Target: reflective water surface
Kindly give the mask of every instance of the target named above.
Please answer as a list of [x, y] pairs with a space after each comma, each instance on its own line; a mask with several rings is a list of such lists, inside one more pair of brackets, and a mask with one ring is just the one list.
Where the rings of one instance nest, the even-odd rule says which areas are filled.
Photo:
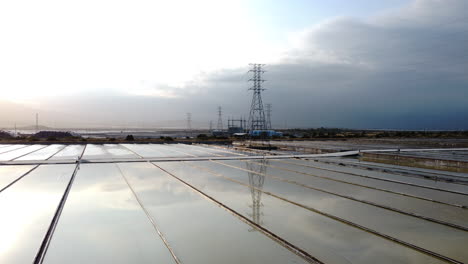
[[208, 148], [197, 145], [178, 144], [178, 147], [182, 149], [191, 150], [195, 152], [193, 153], [199, 153], [198, 156], [205, 156], [209, 157], [218, 156], [225, 156], [223, 157], [230, 156], [241, 156], [238, 154], [227, 151], [222, 151], [212, 148]]
[[[326, 263], [441, 263], [438, 260], [423, 254], [339, 222], [270, 196], [263, 194], [259, 203], [261, 208], [258, 215], [257, 221], [270, 230], [313, 255]], [[250, 187], [243, 186], [184, 164], [200, 164], [196, 162], [187, 162], [181, 163], [161, 162], [156, 164], [168, 170], [203, 191], [252, 220], [256, 220], [251, 206], [256, 203]], [[264, 179], [263, 187], [268, 184], [269, 179]], [[244, 176], [248, 181], [249, 175], [245, 172]]]
[[[297, 203], [308, 206], [370, 228], [377, 231], [397, 238], [410, 243], [459, 260], [468, 259], [468, 253], [461, 249], [461, 245], [468, 245], [468, 233], [456, 229], [398, 213], [388, 210], [355, 201], [328, 194], [296, 185], [269, 178], [263, 186], [264, 191], [272, 192]], [[197, 162], [204, 166], [222, 174], [226, 176], [243, 182], [248, 184], [252, 181], [246, 177], [249, 173], [211, 162]], [[244, 168], [248, 168], [252, 166], [263, 167], [265, 172], [268, 167], [258, 163], [243, 162]], [[426, 237], [431, 233], [433, 237]], [[237, 161], [238, 165], [240, 166], [241, 161]], [[463, 212], [464, 208], [458, 211]]]
[[163, 153], [169, 157], [195, 157], [198, 156], [194, 153], [189, 153], [192, 151], [189, 151], [178, 149], [174, 147], [174, 144], [161, 144], [157, 145], [152, 145], [152, 147], [154, 147], [159, 151]]
[[389, 168], [395, 171], [399, 171], [401, 170], [406, 171], [408, 170], [416, 172], [423, 172], [429, 174], [436, 174], [440, 175], [441, 174], [445, 175], [460, 176], [464, 177], [468, 176], [466, 173], [461, 173], [450, 171], [445, 171], [426, 169], [427, 168], [412, 167], [399, 165], [383, 163], [379, 163], [364, 161], [358, 158], [342, 157], [326, 157], [328, 158], [310, 159], [304, 159], [307, 160], [312, 160], [318, 162], [343, 162], [347, 164], [351, 164], [382, 168]]
[[27, 146], [28, 145], [13, 144], [15, 145], [3, 145], [5, 146], [0, 149], [0, 154], [3, 153], [11, 151], [17, 149], [23, 148]]
[[322, 170], [290, 164], [278, 161], [272, 161], [271, 165], [309, 174], [347, 182], [381, 189], [394, 191], [406, 194], [414, 195], [428, 199], [433, 199], [447, 203], [463, 205], [468, 206], [468, 196], [452, 193], [434, 190], [420, 187], [401, 184], [366, 178], [355, 176], [344, 173], [335, 172]]
[[172, 147], [184, 153], [200, 157], [204, 157], [223, 156], [229, 156], [229, 154], [225, 153], [226, 154], [222, 155], [205, 150], [201, 148], [195, 147], [190, 145], [182, 144], [174, 144]]
[[69, 181], [74, 169], [74, 165], [44, 165], [39, 167], [7, 189], [0, 193], [0, 210], [1, 214], [0, 221], [0, 263], [17, 264], [32, 263], [40, 246], [48, 228], [65, 189]]
[[101, 159], [124, 158], [139, 158], [138, 156], [129, 150], [124, 147], [117, 144], [110, 144], [100, 145], [92, 144], [88, 144], [86, 148], [85, 152], [82, 159]]
[[81, 166], [77, 175], [46, 255], [44, 263], [127, 263], [174, 263], [172, 257], [136, 200], [121, 175], [115, 164], [86, 164]]
[[13, 160], [17, 158], [37, 150], [47, 147], [46, 145], [32, 145], [22, 148], [16, 149], [12, 151], [7, 152], [0, 154], [0, 161], [6, 161]]
[[51, 145], [50, 145], [45, 148], [39, 150], [27, 155], [23, 156], [19, 158], [15, 160], [46, 160], [65, 147], [65, 145], [55, 144]]
[[145, 158], [154, 158], [161, 157], [159, 158], [176, 157], [201, 157], [224, 156], [244, 156], [244, 154], [240, 154], [233, 151], [220, 149], [213, 147], [207, 147], [198, 145], [176, 144], [120, 144], [123, 146], [135, 152], [139, 155]]
[[172, 153], [172, 156], [176, 154], [170, 152], [164, 151], [166, 150], [161, 149], [159, 144], [121, 144], [125, 147], [137, 153], [141, 156], [145, 158], [162, 157], [170, 157]]
[[221, 152], [225, 152], [229, 153], [238, 154], [238, 156], [253, 156], [258, 155], [257, 153], [246, 151], [242, 151], [229, 146], [225, 146], [207, 145], [200, 145], [203, 147], [211, 150], [211, 149], [220, 151]]
[[180, 260], [184, 263], [198, 263], [202, 264], [219, 263], [306, 263], [302, 259], [259, 232], [252, 232], [252, 227], [244, 223], [224, 209], [195, 192], [185, 185], [163, 171], [148, 163], [127, 163], [119, 165], [144, 205], [152, 216]]
[[180, 153], [169, 150], [166, 148], [161, 144], [121, 144], [124, 146], [134, 151], [139, 155], [146, 158], [151, 158], [162, 157], [160, 158], [169, 157], [180, 157], [181, 155]]
[[[288, 171], [284, 171], [273, 167], [269, 167], [267, 175], [276, 177], [308, 186], [330, 192], [352, 197], [360, 200], [368, 201], [402, 210], [406, 212], [416, 213], [425, 216], [431, 217], [435, 219], [468, 227], [468, 210], [451, 206], [400, 195], [362, 187], [325, 179]], [[246, 165], [244, 161], [219, 161], [219, 163], [237, 167], [240, 169], [246, 169]], [[258, 161], [247, 162], [247, 164], [254, 164]]]
[[[427, 186], [447, 190], [463, 192], [468, 194], [468, 186], [464, 185], [450, 183], [441, 181], [437, 181], [430, 179], [419, 178], [406, 176], [395, 174], [382, 172], [373, 170], [371, 171], [363, 169], [355, 168], [348, 166], [340, 166], [318, 162], [295, 159], [296, 160], [286, 160], [289, 162], [302, 165], [334, 170], [339, 171], [346, 173], [351, 173], [368, 176], [381, 179], [387, 179], [396, 181], [409, 183], [416, 184], [423, 186]], [[468, 177], [468, 173], [466, 176]]]
[[23, 165], [21, 166], [0, 166], [0, 190], [1, 190], [18, 178], [34, 167], [33, 165]]
[[[246, 152], [206, 145], [159, 144], [89, 144], [86, 149], [85, 158], [87, 163], [81, 164], [43, 263], [176, 263], [165, 241], [183, 263], [304, 263], [304, 260], [225, 208], [229, 208], [312, 255], [325, 263], [442, 263], [438, 259], [344, 222], [349, 221], [462, 262], [468, 262], [468, 232], [396, 212], [400, 210], [468, 227], [468, 210], [416, 198], [420, 197], [453, 204], [468, 204], [468, 195], [456, 194], [448, 191], [468, 193], [468, 186], [332, 164], [294, 159], [280, 160], [249, 160], [142, 162], [140, 158], [197, 157], [260, 155], [256, 152]], [[73, 160], [83, 153], [85, 145], [0, 145], [0, 161], [71, 160], [69, 165], [41, 165], [27, 174], [35, 165], [0, 165], [0, 263], [32, 263], [73, 172], [76, 165]], [[176, 178], [180, 178], [224, 205], [219, 205]], [[139, 161], [116, 163], [111, 159], [127, 159]], [[405, 183], [443, 189], [437, 190], [409, 185]], [[383, 179], [399, 181], [405, 184], [388, 182]], [[336, 216], [344, 220], [334, 219], [326, 214]], [[384, 209], [385, 205], [397, 210]]]
[[50, 160], [58, 160], [73, 159], [77, 159], [82, 153], [85, 146], [86, 145], [69, 145], [67, 146], [59, 152], [50, 158]]

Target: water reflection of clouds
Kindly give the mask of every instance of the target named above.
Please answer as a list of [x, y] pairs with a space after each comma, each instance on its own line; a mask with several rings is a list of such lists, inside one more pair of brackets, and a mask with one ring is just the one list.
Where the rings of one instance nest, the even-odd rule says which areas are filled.
[[1, 236], [0, 243], [0, 261], [3, 263], [14, 263], [7, 261], [10, 256], [15, 256], [14, 251], [26, 251], [21, 255], [28, 254], [27, 248], [33, 247], [36, 243], [37, 247], [40, 242], [34, 238], [41, 237], [45, 231], [47, 224], [55, 209], [58, 203], [60, 196], [55, 193], [47, 193], [38, 191], [32, 192], [23, 191], [25, 192], [18, 192], [2, 193], [0, 200], [0, 206], [2, 209], [2, 216], [0, 222], [0, 232]]
[[64, 147], [64, 145], [56, 144], [52, 144], [54, 145], [50, 145], [44, 148], [34, 152], [26, 155], [22, 157], [17, 158], [16, 160], [44, 160], [48, 158]]
[[[397, 262], [427, 262], [427, 258], [418, 253], [359, 230], [334, 221], [298, 207], [270, 197], [266, 203], [262, 195], [265, 213], [262, 217], [266, 227], [290, 237], [292, 242], [296, 241], [303, 246], [309, 246], [311, 251], [322, 247], [331, 249], [325, 254], [332, 258], [341, 255], [355, 262], [364, 263], [368, 259], [385, 258], [386, 263]], [[88, 167], [84, 165], [74, 186], [79, 198], [74, 210], [83, 213], [87, 210], [94, 212], [105, 222], [112, 222], [113, 215], [125, 222], [125, 210], [141, 210], [115, 165], [102, 165], [94, 164]], [[425, 233], [417, 236], [417, 240], [434, 241], [430, 236], [438, 236], [443, 240], [451, 238], [438, 227], [430, 234], [417, 229], [412, 231], [405, 226], [414, 227], [418, 222], [413, 224], [391, 218], [386, 214], [379, 211], [370, 214], [367, 205], [358, 205], [354, 202], [301, 187], [272, 180], [267, 180], [265, 190], [280, 194], [290, 199], [350, 220], [372, 226], [372, 221], [384, 226], [392, 236], [406, 235], [412, 236], [416, 233]], [[190, 212], [202, 205], [204, 201], [199, 204], [191, 201], [199, 196], [167, 173], [148, 163], [126, 163], [118, 165], [130, 183], [148, 208], [152, 210], [186, 210]], [[249, 212], [248, 206], [252, 199], [248, 188], [189, 165], [193, 162], [164, 162], [166, 163], [155, 163], [241, 213]], [[226, 169], [221, 173], [247, 179], [245, 172], [235, 174], [236, 169]], [[91, 231], [87, 236], [91, 239], [96, 239]], [[375, 215], [372, 219], [364, 219], [369, 215]], [[197, 166], [210, 163], [196, 162]], [[457, 252], [451, 252], [450, 256], [457, 256]], [[87, 183], [84, 189], [80, 180]], [[466, 239], [461, 239], [459, 243], [466, 243]], [[324, 255], [327, 250], [320, 250]], [[101, 216], [101, 211], [106, 213]], [[78, 203], [84, 204], [79, 207]]]
[[[181, 183], [166, 174], [155, 174], [155, 170], [163, 172], [156, 168], [148, 170], [148, 174], [137, 168], [139, 166], [130, 166], [131, 168], [122, 168], [124, 173], [128, 170], [134, 171], [140, 174], [139, 178], [126, 174], [129, 180], [151, 212], [155, 214], [157, 220], [170, 241], [179, 252], [189, 260], [217, 259], [221, 260], [229, 256], [226, 263], [235, 263], [239, 256], [238, 252], [242, 252], [241, 258], [255, 259], [260, 249], [262, 257], [266, 252], [270, 252], [269, 258], [261, 257], [262, 263], [269, 263], [276, 258], [272, 255], [283, 255], [284, 260], [295, 257], [282, 248], [272, 251], [262, 243], [256, 243], [254, 236], [271, 245], [277, 245], [261, 235], [257, 236], [246, 232], [240, 232], [234, 226], [245, 226], [226, 212], [192, 191]], [[85, 250], [86, 254], [94, 260], [105, 260], [98, 257], [111, 254], [118, 257], [115, 263], [148, 263], [149, 261], [142, 260], [143, 256], [148, 256], [148, 252], [140, 252], [138, 257], [134, 256], [133, 250], [140, 244], [149, 247], [147, 242], [121, 238], [140, 238], [143, 234], [139, 232], [130, 234], [123, 232], [130, 226], [142, 226], [135, 223], [130, 224], [123, 220], [126, 214], [107, 208], [92, 208], [83, 214], [77, 211], [68, 215], [67, 219], [72, 221], [65, 221], [68, 226], [86, 226], [90, 232], [75, 232], [69, 233], [62, 230], [55, 238], [63, 238], [59, 241], [64, 241], [63, 234], [67, 235], [68, 241], [81, 241], [68, 246], [68, 250], [62, 250], [70, 243], [51, 243], [51, 250], [54, 261], [46, 263], [61, 263], [56, 260], [65, 259], [69, 256], [74, 256], [77, 252], [83, 252], [83, 248], [88, 249], [91, 244], [93, 248], [101, 248], [105, 250]], [[175, 205], [167, 204], [163, 206], [151, 206], [149, 202], [152, 198], [156, 200], [164, 196], [180, 201]], [[231, 242], [225, 238], [240, 237], [235, 241], [247, 241], [230, 247], [225, 246]], [[200, 250], [217, 245], [216, 254], [205, 255], [206, 250]], [[187, 219], [192, 218], [196, 215], [200, 221], [196, 221], [199, 225], [195, 225], [193, 220], [189, 226], [185, 225]], [[99, 220], [97, 226], [89, 226], [75, 219], [86, 219], [90, 217], [89, 223], [95, 224]], [[188, 238], [200, 238], [200, 233], [204, 234], [203, 240], [197, 240], [196, 244], [186, 242]], [[250, 250], [254, 246], [262, 246], [254, 251]], [[146, 191], [142, 193], [138, 192], [140, 187]], [[249, 238], [245, 238], [240, 234], [248, 234]], [[154, 186], [158, 186], [158, 191], [154, 191]], [[108, 234], [109, 230], [119, 230]], [[148, 181], [151, 179], [160, 179], [157, 181]], [[147, 179], [140, 177], [147, 174]], [[193, 197], [185, 194], [194, 193]], [[149, 189], [144, 185], [152, 185]], [[218, 214], [225, 215], [221, 219]], [[81, 258], [81, 255], [71, 261]], [[138, 183], [131, 180], [138, 179]], [[76, 197], [77, 201], [83, 197]], [[78, 246], [78, 250], [71, 250]], [[126, 256], [120, 257], [124, 252]], [[160, 263], [168, 263], [161, 260]], [[105, 210], [97, 215], [103, 209]]]
[[[82, 176], [77, 178], [71, 192], [55, 234], [47, 254], [45, 263], [86, 263], [89, 259], [94, 263], [136, 263], [171, 263], [170, 256], [139, 205], [117, 169], [113, 164], [95, 166], [86, 166], [79, 172]], [[102, 170], [107, 173], [97, 175], [95, 169]]]
[[45, 147], [42, 145], [31, 145], [24, 148], [20, 148], [16, 150], [11, 151], [1, 154], [0, 155], [0, 160], [3, 161], [8, 161], [19, 157], [20, 156], [27, 154], [31, 152], [39, 149]]
[[[412, 212], [461, 225], [465, 225], [466, 221], [468, 218], [468, 211], [443, 205], [417, 199], [366, 188], [339, 182], [305, 175], [288, 171], [287, 172], [276, 168], [269, 168], [269, 175], [276, 176], [285, 179], [291, 180], [317, 188], [336, 193], [342, 194], [388, 206], [397, 208], [405, 211]], [[236, 163], [229, 162], [229, 164], [235, 165]]]
[[[351, 221], [378, 231], [424, 247], [432, 250], [438, 252], [442, 249], [449, 255], [461, 255], [453, 252], [459, 242], [468, 243], [466, 237], [462, 240], [457, 231], [446, 227], [427, 222], [414, 218], [394, 213], [390, 211], [331, 195], [321, 194], [315, 191], [306, 191], [297, 186], [297, 191], [286, 192], [287, 188], [276, 188], [268, 191], [278, 193], [291, 200]], [[427, 229], [432, 231], [429, 233], [440, 232], [439, 241], [444, 240], [444, 245], [441, 246], [439, 242], [431, 244], [434, 240], [427, 236]]]
[[114, 192], [119, 191], [123, 189], [127, 189], [128, 187], [124, 185], [120, 184], [122, 183], [114, 182], [116, 183], [109, 183], [101, 184], [97, 185], [99, 190], [99, 191], [106, 192]]
[[[389, 256], [387, 263], [404, 262], [409, 260], [415, 262], [426, 262], [429, 258], [412, 250], [407, 249], [393, 243], [385, 241], [386, 245], [383, 249], [381, 239], [354, 228], [341, 224], [329, 224], [335, 220], [325, 218], [313, 220], [313, 224], [308, 226], [304, 224], [292, 222], [284, 223], [285, 219], [294, 214], [303, 222], [310, 221], [310, 215], [318, 215], [305, 209], [292, 205], [270, 197], [275, 202], [271, 204], [267, 203], [262, 199], [265, 209], [264, 220], [267, 228], [271, 227], [288, 230], [285, 234], [295, 234], [303, 239], [298, 243], [304, 246], [310, 246], [312, 241], [336, 249], [336, 252], [341, 252], [348, 258], [354, 258], [363, 263], [368, 259], [379, 259], [383, 256]], [[185, 167], [177, 166], [165, 166], [169, 170], [198, 188], [202, 187], [205, 192], [239, 212], [247, 212], [250, 199], [250, 193], [247, 187], [231, 182], [203, 171], [196, 170], [192, 167]], [[289, 197], [304, 204], [317, 205], [322, 209], [331, 208], [340, 208], [344, 214], [353, 214], [353, 207], [342, 207], [342, 198], [316, 193], [312, 195], [310, 190], [296, 186], [283, 190]], [[345, 240], [340, 232], [349, 232]], [[304, 230], [320, 230], [309, 233], [304, 234]], [[271, 186], [279, 187], [281, 185], [269, 182]], [[355, 247], [349, 248], [349, 243], [356, 243]], [[290, 226], [297, 227], [294, 233]], [[359, 250], [366, 253], [360, 255]], [[339, 253], [334, 253], [336, 259]], [[293, 241], [298, 239], [292, 237]], [[281, 210], [275, 213], [276, 209]], [[281, 219], [280, 224], [277, 219]]]
[[79, 156], [80, 156], [84, 148], [84, 145], [68, 145], [63, 149], [52, 157], [51, 156], [50, 160], [65, 159], [75, 159]]
[[[131, 210], [139, 206], [133, 199], [133, 195], [121, 176], [119, 171], [114, 164], [83, 164], [81, 167], [76, 176], [70, 195], [70, 197], [80, 197], [80, 199], [74, 201], [77, 203], [69, 207], [76, 207], [76, 209], [86, 210], [93, 207], [100, 208], [110, 208], [126, 210]], [[66, 203], [71, 203], [75, 200], [71, 200]]]
[[169, 206], [180, 202], [188, 197], [196, 196], [197, 194], [193, 192], [186, 186], [177, 181], [170, 175], [151, 164], [147, 163], [123, 163], [118, 165], [134, 190], [143, 201], [145, 206], [151, 205], [164, 206]]
[[117, 189], [117, 188], [112, 191], [102, 192], [102, 186], [96, 185], [90, 188], [83, 188], [74, 192], [70, 194], [71, 197], [76, 196], [81, 198], [75, 201], [67, 201], [67, 206], [72, 207], [76, 210], [86, 211], [95, 208], [109, 208], [123, 210], [132, 210], [140, 207], [133, 199], [133, 195], [130, 191], [127, 186], [123, 185], [124, 183]]
[[113, 144], [105, 144], [104, 147], [105, 151], [112, 156], [117, 156], [121, 157], [123, 156], [131, 158], [131, 157], [136, 158], [138, 158], [134, 153], [127, 149], [119, 145]]
[[[272, 179], [264, 186], [265, 190], [278, 194], [288, 199], [299, 203], [331, 214], [371, 228], [378, 231], [424, 247], [439, 253], [442, 248], [447, 255], [457, 255], [452, 252], [458, 242], [467, 242], [466, 238], [460, 241], [457, 239], [459, 236], [458, 231], [418, 219], [402, 215], [380, 208], [361, 203], [329, 194], [322, 193], [299, 186], [286, 183]], [[424, 230], [445, 230], [439, 238], [445, 240], [444, 246], [436, 246], [429, 241], [435, 241], [423, 235], [428, 232]]]
[[[0, 219], [0, 263], [24, 263], [29, 261], [34, 258], [38, 248], [62, 195], [71, 176], [74, 166], [66, 165], [59, 166], [41, 166], [1, 193], [0, 198], [0, 207], [2, 210], [2, 216]], [[55, 174], [64, 175], [68, 176], [57, 178]]]
[[[276, 167], [277, 166], [296, 171], [313, 175], [330, 178], [336, 180], [348, 182], [352, 184], [356, 184], [387, 190], [413, 195], [414, 195], [428, 199], [435, 199], [447, 203], [468, 205], [468, 196], [434, 190], [396, 183], [388, 182], [375, 179], [359, 177], [354, 175], [347, 174], [347, 172], [338, 172], [330, 171], [297, 165], [291, 164], [287, 164], [283, 162], [273, 161]], [[366, 175], [366, 173], [370, 173], [369, 176], [376, 177], [379, 175], [375, 172], [367, 172], [364, 173], [360, 172], [358, 173], [362, 175]], [[335, 169], [334, 167], [328, 167], [320, 163], [320, 167]], [[426, 180], [422, 185], [431, 185], [429, 181]], [[338, 169], [343, 170], [343, 167]], [[407, 179], [402, 181], [408, 181]], [[433, 187], [438, 187], [434, 185]]]
[[0, 189], [2, 189], [12, 182], [25, 173], [29, 170], [33, 168], [33, 166], [31, 165], [22, 165], [18, 166], [0, 166]]
[[[117, 167], [111, 164], [93, 164], [92, 166], [88, 165], [84, 165], [77, 175], [73, 189], [72, 195], [78, 195], [82, 197], [83, 201], [77, 201], [79, 207], [80, 202], [84, 202], [89, 207], [105, 207], [117, 209], [134, 209], [140, 206], [133, 200], [133, 194], [129, 188]], [[127, 163], [118, 165], [138, 195], [143, 195], [159, 193], [160, 199], [155, 200], [155, 204], [167, 204], [170, 202], [178, 202], [175, 200], [166, 200], [167, 194], [173, 194], [180, 196], [192, 195], [185, 186], [171, 183], [170, 176], [166, 174], [165, 177], [160, 177], [156, 174], [161, 172], [159, 169], [147, 163]]]
[[[436, 252], [443, 252], [447, 255], [465, 255], [464, 258], [466, 258], [466, 253], [456, 252], [457, 245], [461, 243], [465, 244], [468, 243], [468, 236], [454, 229], [444, 226], [425, 221], [419, 219], [398, 214], [379, 208], [367, 206], [363, 204], [352, 203], [352, 201], [342, 199], [337, 201], [331, 206], [324, 206], [319, 209], [378, 231], [409, 242], [432, 250]], [[439, 238], [436, 240], [432, 239], [435, 237]]]
[[161, 148], [157, 145], [150, 145], [152, 144], [146, 145], [142, 145], [124, 144], [124, 146], [144, 157], [166, 157], [171, 156], [170, 151], [167, 151]]
[[[320, 247], [328, 248], [328, 251], [332, 250], [333, 254], [341, 255], [360, 263], [366, 258], [361, 259], [360, 255], [367, 250], [378, 254], [383, 257], [387, 254], [378, 253], [382, 243], [381, 239], [354, 228], [342, 224], [338, 222], [305, 210], [295, 210], [293, 214], [288, 215], [285, 220], [287, 226], [294, 231], [289, 230], [289, 235], [291, 236], [297, 233], [304, 233], [304, 236], [309, 243], [320, 243]], [[275, 215], [281, 212], [275, 212], [274, 215]], [[310, 247], [314, 250], [312, 246]]]
[[[272, 255], [282, 255], [285, 259], [287, 252], [279, 253], [285, 249], [278, 250], [273, 254], [266, 245], [276, 247], [277, 245], [260, 234], [247, 232], [249, 227], [218, 206], [207, 200], [180, 182], [163, 171], [153, 167], [153, 169], [145, 169], [148, 173], [137, 170], [139, 175], [147, 175], [148, 181], [143, 181], [139, 178], [126, 174], [129, 180], [138, 193], [142, 201], [166, 235], [170, 243], [179, 252], [182, 259], [189, 259], [196, 263], [202, 263], [201, 260], [216, 259], [220, 261], [211, 263], [239, 263], [240, 258], [255, 259], [262, 262], [256, 263], [270, 263], [276, 258]], [[201, 179], [191, 174], [192, 170], [187, 170], [186, 173], [170, 171], [178, 176], [185, 178], [196, 179]], [[157, 182], [161, 187], [156, 190], [149, 190], [143, 185], [148, 184], [153, 185]], [[134, 172], [139, 165], [130, 164], [122, 171], [130, 170]], [[214, 246], [216, 254], [207, 256], [204, 252], [209, 248], [212, 252]], [[229, 240], [244, 241], [243, 243], [230, 244]], [[259, 259], [255, 256], [260, 252], [263, 257]], [[191, 219], [189, 227], [186, 223], [187, 219]], [[147, 191], [140, 192], [140, 187]], [[289, 261], [281, 263], [291, 263], [291, 257]], [[256, 247], [255, 252], [250, 249]], [[264, 256], [266, 250], [269, 254]], [[199, 240], [201, 234], [203, 239]], [[139, 182], [133, 181], [136, 178]], [[189, 169], [192, 167], [184, 166]]]
[[138, 158], [135, 154], [119, 145], [98, 145], [88, 144], [86, 148], [85, 152], [83, 156], [86, 159], [95, 158], [99, 159], [100, 158], [110, 158], [114, 157], [125, 158]]

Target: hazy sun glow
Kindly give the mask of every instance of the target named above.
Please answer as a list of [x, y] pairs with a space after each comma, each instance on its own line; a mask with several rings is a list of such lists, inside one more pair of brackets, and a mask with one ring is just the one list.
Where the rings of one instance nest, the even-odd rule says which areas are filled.
[[246, 11], [246, 1], [223, 1], [211, 0], [189, 1], [109, 1], [1, 1], [0, 6], [0, 34], [5, 41], [0, 42], [0, 71], [2, 75], [0, 86], [3, 98], [14, 100], [26, 100], [43, 95], [53, 96], [98, 89], [114, 89], [136, 94], [147, 93], [147, 87], [139, 87], [138, 83], [145, 80], [179, 86], [203, 71], [208, 71], [223, 67], [232, 67], [245, 66], [246, 62], [255, 61], [272, 61], [279, 48], [267, 44]]

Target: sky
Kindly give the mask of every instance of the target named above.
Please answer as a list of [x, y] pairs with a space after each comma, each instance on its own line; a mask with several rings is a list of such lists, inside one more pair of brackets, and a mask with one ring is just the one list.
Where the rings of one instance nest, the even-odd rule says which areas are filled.
[[118, 1], [95, 0], [91, 1], [0, 1], [0, 127], [34, 124], [36, 111], [42, 124], [54, 127], [81, 127], [118, 126], [133, 127], [184, 126], [186, 113], [192, 113], [193, 127], [207, 127], [210, 120], [217, 121], [217, 106], [223, 106], [223, 118], [248, 116], [251, 98], [248, 80], [248, 63], [266, 63], [264, 102], [273, 104], [272, 122], [275, 127], [330, 127], [382, 129], [468, 129], [468, 50], [466, 46], [468, 38], [468, 2], [464, 0], [388, 0], [384, 1], [362, 0], [300, 0], [282, 1], [278, 0]]

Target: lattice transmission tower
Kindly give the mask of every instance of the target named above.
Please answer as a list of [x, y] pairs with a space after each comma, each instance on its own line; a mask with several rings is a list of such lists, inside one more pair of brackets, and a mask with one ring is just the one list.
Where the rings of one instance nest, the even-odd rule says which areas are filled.
[[266, 109], [266, 126], [268, 130], [272, 130], [271, 117], [272, 108], [272, 104], [270, 103], [269, 103], [265, 105]]
[[252, 68], [248, 71], [252, 73], [252, 77], [248, 81], [253, 83], [253, 86], [248, 89], [253, 91], [253, 94], [249, 117], [248, 124], [250, 131], [259, 130], [266, 130], [267, 127], [261, 94], [261, 92], [265, 90], [262, 85], [265, 80], [261, 77], [265, 71], [263, 69], [264, 64], [249, 64]]
[[218, 108], [218, 117], [217, 130], [222, 131], [223, 129], [222, 114], [222, 109], [220, 105]]

